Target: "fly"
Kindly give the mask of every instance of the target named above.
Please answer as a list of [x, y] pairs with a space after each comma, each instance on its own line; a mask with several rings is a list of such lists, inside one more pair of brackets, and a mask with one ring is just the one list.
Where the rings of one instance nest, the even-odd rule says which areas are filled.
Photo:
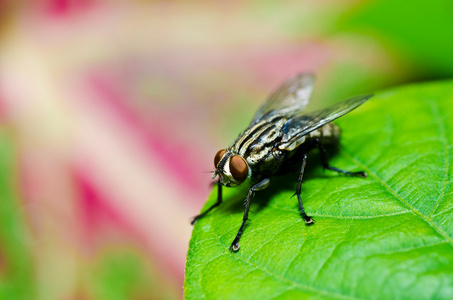
[[299, 172], [295, 196], [297, 196], [301, 215], [307, 225], [314, 225], [314, 220], [305, 213], [301, 197], [301, 186], [306, 165], [307, 155], [313, 149], [319, 149], [322, 167], [345, 175], [367, 177], [364, 171], [352, 172], [339, 169], [329, 165], [325, 146], [334, 146], [338, 144], [340, 133], [338, 126], [330, 122], [348, 113], [369, 99], [373, 95], [364, 95], [353, 97], [324, 109], [312, 112], [305, 112], [311, 96], [315, 80], [313, 74], [303, 73], [290, 78], [274, 91], [256, 113], [247, 129], [227, 148], [218, 151], [214, 158], [215, 171], [212, 178], [217, 177], [218, 193], [217, 202], [193, 219], [192, 224], [222, 203], [222, 186], [234, 187], [246, 182], [250, 185], [245, 201], [245, 209], [241, 225], [235, 238], [230, 246], [230, 250], [235, 252], [239, 250], [239, 241], [248, 217], [251, 199], [255, 192], [267, 188], [270, 184], [270, 177], [282, 172], [292, 166], [298, 166]]

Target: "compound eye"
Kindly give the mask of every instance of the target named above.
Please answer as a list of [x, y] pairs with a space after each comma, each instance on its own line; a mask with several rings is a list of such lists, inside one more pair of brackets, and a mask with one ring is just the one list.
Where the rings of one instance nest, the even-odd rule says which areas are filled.
[[230, 167], [230, 171], [235, 180], [242, 182], [247, 178], [248, 172], [248, 165], [244, 158], [238, 155], [234, 155], [230, 160], [229, 167]]
[[224, 155], [226, 151], [226, 149], [222, 149], [218, 151], [215, 156], [214, 161], [214, 162], [216, 169], [218, 165]]

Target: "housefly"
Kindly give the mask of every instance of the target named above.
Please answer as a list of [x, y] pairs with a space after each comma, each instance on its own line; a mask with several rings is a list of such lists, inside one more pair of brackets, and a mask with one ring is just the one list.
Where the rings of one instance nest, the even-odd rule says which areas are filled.
[[324, 109], [311, 112], [305, 111], [311, 96], [315, 79], [312, 74], [302, 73], [288, 79], [281, 86], [275, 90], [255, 114], [251, 123], [228, 148], [219, 150], [214, 157], [215, 170], [212, 178], [217, 177], [218, 193], [217, 202], [192, 220], [192, 224], [222, 203], [222, 186], [233, 187], [246, 183], [250, 186], [244, 202], [245, 209], [241, 225], [235, 238], [230, 247], [230, 251], [239, 251], [239, 241], [249, 214], [250, 202], [255, 192], [265, 189], [270, 185], [271, 177], [292, 166], [298, 166], [299, 173], [295, 195], [297, 196], [301, 215], [307, 225], [314, 225], [314, 220], [305, 213], [301, 197], [301, 186], [306, 165], [307, 155], [313, 149], [319, 149], [322, 166], [326, 169], [353, 176], [367, 177], [363, 171], [355, 172], [346, 171], [330, 166], [327, 160], [326, 146], [335, 146], [339, 142], [340, 130], [336, 125], [330, 122], [348, 113], [369, 99], [373, 95], [364, 95], [353, 97]]

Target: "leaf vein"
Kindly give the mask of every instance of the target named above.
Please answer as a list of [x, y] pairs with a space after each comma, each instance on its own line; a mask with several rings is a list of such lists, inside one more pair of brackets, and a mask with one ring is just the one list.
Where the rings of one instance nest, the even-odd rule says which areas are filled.
[[[331, 299], [347, 299], [356, 300], [359, 299], [348, 295], [339, 294], [334, 292], [321, 290], [313, 287], [296, 282], [284, 277], [277, 274], [271, 271], [263, 266], [258, 265], [254, 263], [250, 260], [244, 257], [239, 255], [235, 255], [235, 259], [241, 260], [246, 263], [276, 279], [286, 283], [290, 285], [290, 286], [287, 290], [294, 288], [307, 292], [316, 293], [327, 296]], [[223, 244], [221, 240], [221, 236], [216, 235], [219, 245], [224, 248], [225, 252], [213, 258], [213, 259], [217, 259], [221, 256], [231, 254], [227, 245]]]
[[453, 238], [451, 237], [444, 231], [433, 223], [430, 219], [425, 216], [411, 205], [404, 199], [385, 182], [375, 174], [372, 170], [368, 168], [361, 162], [359, 160], [343, 150], [341, 150], [342, 154], [349, 158], [352, 161], [358, 165], [363, 169], [367, 171], [367, 173], [373, 177], [386, 189], [397, 199], [417, 215], [430, 226], [439, 234], [443, 237], [453, 246]]
[[437, 200], [436, 199], [436, 204], [429, 216], [430, 221], [433, 215], [436, 212], [439, 205], [444, 196], [448, 181], [449, 175], [449, 158], [448, 141], [446, 135], [445, 123], [445, 119], [440, 116], [439, 110], [437, 102], [433, 101], [431, 103], [431, 108], [436, 124], [439, 128], [439, 132], [440, 138], [444, 147], [444, 167], [445, 171], [444, 178], [444, 183], [440, 194]]
[[[368, 216], [361, 216], [357, 215], [351, 216], [331, 215], [327, 214], [321, 214], [311, 213], [310, 216], [315, 217], [320, 217], [340, 219], [372, 219], [379, 218], [390, 217], [403, 214], [411, 213], [413, 211], [409, 209], [402, 211], [385, 214], [376, 215]], [[268, 204], [268, 206], [281, 211], [298, 212], [298, 210], [296, 209], [285, 208], [277, 206], [272, 204]]]

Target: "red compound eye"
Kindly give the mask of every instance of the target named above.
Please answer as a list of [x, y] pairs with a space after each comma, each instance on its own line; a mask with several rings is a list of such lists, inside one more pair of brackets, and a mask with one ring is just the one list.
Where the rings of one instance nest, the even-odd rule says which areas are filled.
[[214, 160], [214, 164], [217, 169], [217, 167], [218, 165], [224, 155], [226, 151], [226, 149], [222, 149], [218, 151], [215, 156]]
[[248, 172], [248, 165], [244, 158], [238, 155], [233, 155], [235, 156], [231, 157], [229, 165], [231, 174], [236, 180], [241, 182], [245, 180], [247, 178]]

